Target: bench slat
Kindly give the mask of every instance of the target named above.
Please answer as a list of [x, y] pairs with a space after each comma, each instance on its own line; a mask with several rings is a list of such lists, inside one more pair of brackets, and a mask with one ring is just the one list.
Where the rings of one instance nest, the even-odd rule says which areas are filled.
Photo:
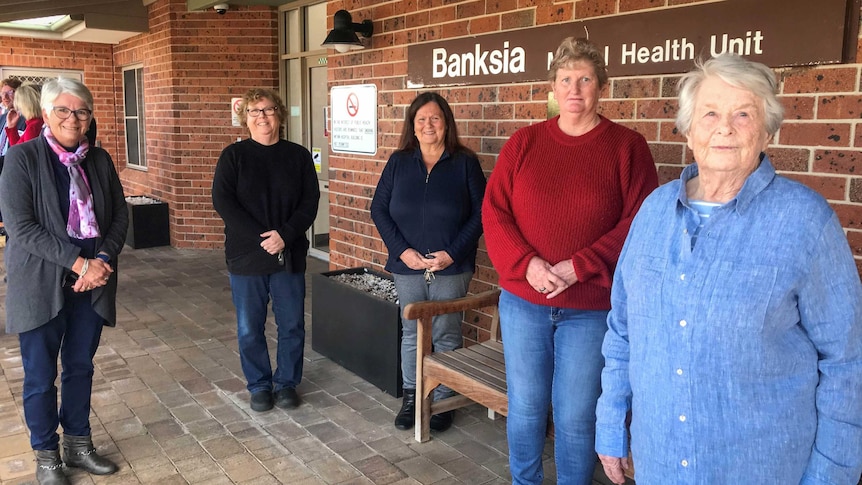
[[[455, 373], [463, 374], [465, 377], [474, 379], [482, 382], [497, 389], [505, 395], [507, 389], [506, 382], [505, 368], [499, 363], [492, 361], [490, 363], [480, 354], [472, 352], [465, 352], [453, 351], [451, 352], [435, 353], [430, 355], [428, 360], [435, 361], [441, 365], [450, 369]], [[431, 364], [427, 360], [426, 365]]]
[[468, 348], [474, 352], [482, 355], [502, 365], [505, 364], [502, 344], [500, 342], [492, 341], [486, 341], [479, 344], [475, 344]]
[[429, 358], [438, 360], [452, 366], [458, 370], [471, 375], [475, 374], [480, 376], [487, 374], [489, 378], [501, 380], [505, 383], [505, 363], [495, 355], [489, 356], [487, 352], [475, 351], [488, 349], [480, 349], [478, 345], [475, 345], [469, 349], [463, 349], [447, 352], [430, 354]]

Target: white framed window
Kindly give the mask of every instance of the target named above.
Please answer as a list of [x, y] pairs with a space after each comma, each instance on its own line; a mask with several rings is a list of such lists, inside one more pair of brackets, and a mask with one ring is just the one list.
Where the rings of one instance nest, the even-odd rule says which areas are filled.
[[143, 96], [143, 66], [130, 66], [123, 69], [124, 117], [127, 167], [145, 170], [147, 166], [146, 151], [146, 135]]

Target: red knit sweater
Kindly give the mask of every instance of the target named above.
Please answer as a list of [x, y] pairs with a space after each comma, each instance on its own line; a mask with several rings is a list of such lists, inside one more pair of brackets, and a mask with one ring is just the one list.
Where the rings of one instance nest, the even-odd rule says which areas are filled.
[[[504, 289], [532, 303], [556, 307], [590, 310], [606, 310], [610, 308], [610, 289], [614, 269], [632, 220], [644, 199], [658, 185], [655, 165], [646, 141], [640, 134], [603, 118], [598, 126], [582, 136], [570, 136], [560, 131], [556, 118], [520, 129], [505, 144], [489, 179], [482, 210], [487, 250]], [[565, 259], [571, 259], [579, 282], [550, 300], [530, 286], [526, 279], [527, 268], [532, 256], [539, 256], [553, 265]]]

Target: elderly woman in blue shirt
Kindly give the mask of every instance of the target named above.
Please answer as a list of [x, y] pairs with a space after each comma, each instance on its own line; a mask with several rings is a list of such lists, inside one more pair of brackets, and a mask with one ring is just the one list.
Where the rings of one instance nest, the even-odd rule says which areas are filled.
[[631, 448], [638, 484], [769, 484], [857, 484], [862, 464], [862, 286], [840, 221], [823, 197], [801, 184], [778, 175], [764, 150], [778, 130], [783, 116], [773, 72], [767, 66], [724, 54], [699, 66], [681, 79], [677, 128], [685, 135], [696, 162], [683, 170], [680, 179], [660, 187], [645, 201], [633, 223], [616, 269], [604, 351], [606, 361], [602, 376], [603, 393], [598, 403], [596, 448], [607, 474], [616, 483], [623, 483], [629, 447], [625, 416], [631, 411]]

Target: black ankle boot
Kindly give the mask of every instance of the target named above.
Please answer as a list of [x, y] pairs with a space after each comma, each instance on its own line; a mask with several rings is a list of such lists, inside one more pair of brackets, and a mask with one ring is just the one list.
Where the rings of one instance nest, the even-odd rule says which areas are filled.
[[448, 411], [438, 414], [431, 416], [430, 421], [430, 429], [434, 431], [440, 432], [445, 431], [452, 425], [454, 418], [454, 410], [452, 411]]
[[394, 424], [397, 429], [404, 430], [409, 430], [414, 426], [415, 420], [415, 405], [416, 393], [415, 389], [404, 389], [402, 406], [396, 417]]
[[64, 453], [64, 461], [67, 467], [76, 467], [81, 468], [92, 474], [99, 475], [106, 475], [115, 473], [118, 469], [118, 466], [109, 460], [97, 454], [90, 435], [86, 436], [78, 436], [64, 435], [63, 443]]
[[36, 478], [39, 485], [70, 485], [69, 481], [65, 475], [63, 469], [63, 463], [60, 459], [59, 450], [34, 450], [36, 457], [37, 466], [36, 471]]

